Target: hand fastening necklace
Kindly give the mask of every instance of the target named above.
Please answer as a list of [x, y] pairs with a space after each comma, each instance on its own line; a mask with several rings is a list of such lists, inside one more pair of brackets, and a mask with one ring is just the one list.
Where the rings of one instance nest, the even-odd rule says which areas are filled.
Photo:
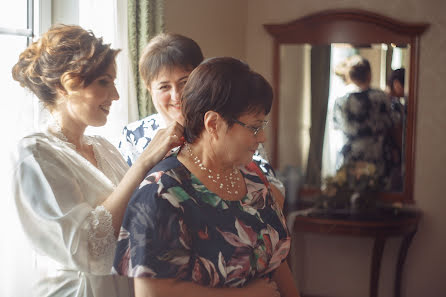
[[209, 180], [218, 185], [219, 189], [223, 189], [229, 194], [238, 194], [240, 189], [240, 182], [239, 171], [237, 168], [233, 168], [229, 175], [223, 175], [223, 178], [219, 173], [215, 173], [210, 169], [204, 166], [202, 162], [192, 151], [189, 143], [186, 143], [184, 147], [192, 160], [202, 171], [206, 171], [206, 175]]

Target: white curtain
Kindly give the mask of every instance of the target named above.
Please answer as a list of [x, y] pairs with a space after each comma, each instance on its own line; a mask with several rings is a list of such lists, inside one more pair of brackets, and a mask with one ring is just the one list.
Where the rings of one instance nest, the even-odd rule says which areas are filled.
[[346, 87], [344, 83], [334, 72], [335, 65], [337, 65], [349, 56], [355, 53], [353, 49], [351, 48], [340, 46], [336, 46], [336, 44], [332, 44], [331, 50], [330, 67], [330, 78], [329, 97], [327, 111], [327, 116], [324, 140], [322, 162], [321, 176], [324, 180], [327, 176], [333, 176], [336, 172], [336, 161], [338, 157], [338, 154], [345, 142], [345, 137], [341, 131], [334, 129], [333, 122], [333, 110], [334, 104], [337, 98], [346, 94]]
[[[23, 233], [15, 212], [15, 208], [11, 190], [12, 164], [12, 159], [16, 144], [19, 139], [33, 131], [34, 124], [37, 119], [38, 101], [32, 94], [21, 87], [18, 82], [13, 80], [11, 72], [13, 65], [18, 61], [19, 55], [26, 47], [26, 36], [0, 35], [0, 42], [3, 46], [0, 58], [0, 84], [2, 92], [2, 97], [0, 101], [0, 125], [2, 129], [0, 151], [0, 188], [0, 262], [2, 266], [0, 270], [0, 296], [26, 297], [31, 295], [33, 259], [33, 252]], [[20, 17], [13, 6], [21, 3], [12, 2], [7, 4], [11, 11], [12, 17]], [[26, 16], [26, 9], [18, 11]], [[14, 26], [13, 22], [4, 25]], [[3, 8], [6, 3], [1, 3]]]
[[111, 111], [108, 117], [108, 121], [105, 126], [96, 128], [90, 127], [86, 130], [88, 134], [96, 134], [104, 136], [115, 145], [117, 145], [118, 138], [124, 126], [128, 123], [137, 120], [138, 116], [135, 87], [131, 73], [131, 65], [129, 62], [128, 48], [127, 11], [127, 0], [79, 0], [79, 25], [86, 29], [92, 30], [97, 37], [102, 37], [106, 43], [110, 43], [112, 47], [122, 49], [117, 58], [117, 79], [116, 83], [118, 91], [120, 95], [120, 100], [113, 102]]

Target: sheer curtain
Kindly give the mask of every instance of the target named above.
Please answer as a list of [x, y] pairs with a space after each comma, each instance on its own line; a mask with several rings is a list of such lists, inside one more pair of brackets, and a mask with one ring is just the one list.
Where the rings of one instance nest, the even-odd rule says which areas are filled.
[[79, 25], [86, 29], [92, 30], [97, 37], [102, 37], [106, 43], [110, 43], [112, 47], [122, 49], [117, 58], [117, 77], [116, 84], [120, 97], [119, 101], [114, 101], [109, 115], [107, 124], [102, 127], [88, 127], [86, 134], [97, 134], [103, 136], [115, 145], [117, 145], [119, 136], [124, 126], [128, 123], [138, 119], [138, 109], [136, 99], [135, 83], [131, 74], [133, 69], [129, 60], [128, 37], [127, 0], [79, 0]]
[[[2, 128], [2, 139], [0, 147], [0, 184], [1, 188], [0, 211], [0, 262], [2, 266], [0, 273], [0, 296], [26, 297], [31, 295], [33, 264], [33, 252], [30, 245], [21, 231], [21, 227], [16, 215], [11, 188], [13, 165], [12, 161], [17, 141], [21, 138], [33, 131], [38, 120], [39, 108], [38, 100], [32, 94], [21, 87], [18, 82], [13, 80], [11, 72], [13, 65], [18, 61], [19, 55], [27, 46], [27, 36], [15, 34], [4, 30], [0, 34], [0, 42], [3, 46], [0, 58], [0, 84], [2, 92], [2, 100], [0, 100], [0, 124]], [[33, 9], [27, 6], [25, 1], [8, 1], [0, 0], [0, 27], [25, 32], [31, 28], [27, 21], [27, 14], [34, 15], [34, 34], [39, 35], [40, 31], [47, 29], [49, 24], [45, 22], [44, 18], [51, 14], [49, 0], [35, 0]]]
[[[34, 252], [21, 230], [20, 224], [16, 216], [14, 202], [11, 189], [12, 167], [12, 161], [16, 144], [19, 139], [35, 130], [45, 118], [47, 113], [43, 110], [36, 97], [21, 87], [11, 76], [11, 68], [17, 62], [19, 55], [26, 47], [26, 39], [21, 36], [11, 36], [0, 34], [0, 42], [9, 46], [3, 47], [0, 57], [0, 84], [3, 94], [0, 104], [0, 123], [2, 128], [2, 143], [0, 147], [0, 172], [2, 192], [0, 203], [0, 262], [3, 268], [0, 272], [0, 296], [28, 297], [33, 295], [32, 289], [34, 270]], [[134, 84], [129, 63], [127, 31], [127, 0], [79, 0], [79, 25], [94, 32], [96, 36], [103, 36], [105, 41], [122, 50], [117, 57], [117, 88], [120, 95], [120, 100], [114, 102], [107, 123], [104, 127], [88, 129], [87, 133], [101, 134], [115, 145], [124, 125], [131, 121], [138, 119], [138, 114]], [[34, 1], [36, 36], [47, 30], [50, 25], [51, 15], [51, 0], [46, 0]], [[7, 1], [8, 9], [0, 11], [0, 27], [10, 26], [19, 27], [13, 24], [15, 18], [12, 14], [16, 2]], [[5, 19], [9, 14], [11, 21]], [[18, 5], [24, 1], [17, 1]], [[26, 20], [26, 16], [20, 18]]]
[[330, 79], [329, 96], [327, 110], [327, 118], [325, 125], [325, 134], [324, 138], [321, 175], [323, 179], [336, 173], [336, 161], [338, 153], [345, 142], [344, 136], [341, 131], [334, 129], [333, 122], [333, 109], [336, 99], [344, 95], [346, 91], [346, 87], [344, 83], [334, 72], [335, 65], [337, 65], [349, 56], [355, 54], [355, 50], [349, 47], [339, 46], [333, 44], [331, 49], [330, 66]]

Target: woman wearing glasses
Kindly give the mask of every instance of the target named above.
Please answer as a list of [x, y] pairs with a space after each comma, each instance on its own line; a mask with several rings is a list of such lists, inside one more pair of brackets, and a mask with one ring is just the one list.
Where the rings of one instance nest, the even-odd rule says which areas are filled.
[[182, 108], [185, 124], [186, 143], [176, 152], [162, 161], [151, 170], [133, 195], [126, 211], [115, 255], [114, 272], [134, 278], [136, 296], [177, 296], [178, 292], [183, 296], [298, 296], [286, 260], [290, 247], [290, 239], [279, 203], [274, 196], [266, 179], [252, 159], [259, 144], [265, 141], [263, 129], [266, 123], [265, 118], [270, 110], [273, 96], [271, 87], [262, 76], [254, 72], [245, 64], [233, 58], [216, 58], [204, 62], [191, 73], [184, 90]]
[[[181, 110], [180, 98], [189, 75], [203, 60], [203, 55], [199, 46], [194, 40], [179, 34], [167, 33], [161, 33], [150, 40], [143, 53], [139, 62], [139, 70], [142, 78], [150, 94], [157, 113], [131, 123], [124, 127], [118, 148], [130, 167], [149, 144], [158, 131], [173, 122], [183, 124], [184, 120]], [[262, 144], [260, 144], [253, 158], [260, 166], [275, 191], [279, 189], [284, 196], [284, 188], [282, 183], [277, 179], [273, 170], [269, 163]]]

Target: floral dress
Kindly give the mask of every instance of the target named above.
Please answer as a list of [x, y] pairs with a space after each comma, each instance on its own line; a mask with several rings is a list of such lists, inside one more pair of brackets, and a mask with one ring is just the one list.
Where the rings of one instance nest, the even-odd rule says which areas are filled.
[[374, 164], [377, 170], [377, 176], [381, 186], [387, 189], [391, 188], [395, 189], [395, 183], [394, 179], [401, 178], [401, 150], [397, 147], [394, 137], [395, 120], [390, 101], [386, 94], [382, 91], [377, 89], [368, 89], [368, 90], [349, 93], [342, 97], [336, 99], [334, 110], [334, 128], [342, 131], [345, 136], [346, 140], [338, 156], [337, 163], [338, 168], [345, 164], [350, 164], [355, 162], [362, 161]]
[[[118, 148], [126, 162], [131, 166], [143, 151], [149, 144], [158, 131], [158, 130], [166, 127], [165, 122], [160, 114], [157, 113], [137, 121], [130, 123], [123, 129], [119, 143]], [[266, 152], [262, 144], [260, 144], [252, 159], [259, 163], [258, 164], [270, 183], [277, 187], [285, 197], [285, 189], [283, 184], [277, 177], [272, 167], [269, 163], [269, 160]]]
[[113, 270], [114, 273], [131, 277], [167, 278], [184, 280], [211, 287], [231, 287], [242, 286], [251, 279], [266, 276], [277, 268], [287, 257], [290, 247], [290, 239], [283, 214], [270, 193], [265, 179], [254, 162], [240, 169], [247, 187], [247, 195], [239, 201], [226, 201], [207, 189], [178, 159], [176, 155], [171, 155], [152, 169], [133, 195], [126, 211], [118, 241]]

